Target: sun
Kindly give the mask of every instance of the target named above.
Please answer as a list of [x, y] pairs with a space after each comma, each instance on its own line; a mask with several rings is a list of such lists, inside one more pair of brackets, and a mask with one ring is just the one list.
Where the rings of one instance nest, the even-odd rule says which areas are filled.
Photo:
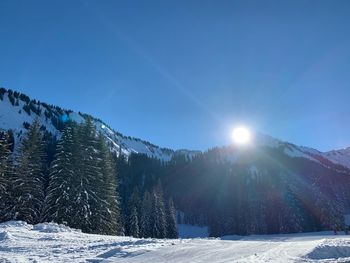
[[238, 126], [240, 127], [237, 127], [233, 130], [232, 135], [233, 142], [237, 144], [242, 145], [248, 144], [251, 140], [251, 133], [249, 129], [243, 126]]

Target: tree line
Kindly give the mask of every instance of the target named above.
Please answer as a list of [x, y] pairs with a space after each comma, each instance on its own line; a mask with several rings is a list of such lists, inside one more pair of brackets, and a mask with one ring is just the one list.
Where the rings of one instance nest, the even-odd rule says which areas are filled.
[[190, 224], [208, 226], [210, 236], [218, 236], [236, 234], [240, 235], [288, 233], [320, 231], [337, 228], [341, 229], [344, 225], [343, 216], [349, 208], [350, 193], [348, 189], [350, 185], [350, 178], [348, 174], [340, 173], [305, 158], [294, 158], [285, 154], [285, 148], [260, 147], [239, 150], [233, 147], [215, 148], [191, 158], [180, 156], [174, 158], [167, 164], [166, 175], [163, 181], [164, 187], [173, 198], [178, 209], [184, 213], [183, 221]]
[[[103, 136], [97, 133], [92, 121], [88, 117], [85, 123], [66, 122], [61, 136], [56, 145], [52, 137], [43, 135], [38, 122], [31, 123], [19, 146], [14, 157], [11, 152], [13, 149], [11, 133], [4, 133], [0, 140], [0, 221], [16, 219], [32, 223], [51, 221], [82, 229], [85, 233], [122, 234], [138, 237], [177, 238], [175, 205], [182, 213], [177, 222], [195, 225], [208, 226], [211, 237], [232, 234], [264, 234], [327, 230], [333, 228], [342, 227], [344, 210], [349, 209], [350, 192], [348, 190], [350, 183], [350, 177], [304, 158], [293, 158], [286, 155], [284, 147], [276, 148], [264, 147], [239, 153], [236, 149], [224, 148], [215, 148], [191, 157], [182, 154], [173, 156], [172, 161], [166, 162], [138, 154], [132, 154], [128, 157], [110, 152]], [[237, 156], [234, 162], [224, 156]]]
[[[165, 203], [161, 180], [146, 189], [135, 190], [129, 197], [120, 198], [119, 194], [122, 190], [118, 182], [118, 165], [125, 166], [128, 160], [111, 152], [102, 134], [97, 132], [94, 124], [91, 118], [87, 118], [85, 123], [79, 124], [70, 121], [66, 122], [60, 138], [55, 146], [56, 152], [52, 154], [52, 140], [44, 137], [38, 118], [29, 126], [27, 132], [23, 135], [17, 150], [12, 153], [13, 147], [13, 141], [7, 132], [1, 132], [0, 137], [0, 222], [11, 220], [22, 220], [32, 224], [43, 222], [54, 222], [80, 229], [84, 232], [109, 235], [124, 234], [140, 237], [177, 238], [174, 204], [169, 197]], [[120, 209], [127, 206], [129, 209]]]

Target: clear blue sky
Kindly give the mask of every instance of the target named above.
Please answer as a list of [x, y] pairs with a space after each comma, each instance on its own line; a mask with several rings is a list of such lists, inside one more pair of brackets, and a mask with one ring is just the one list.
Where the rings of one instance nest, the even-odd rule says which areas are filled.
[[350, 146], [350, 1], [294, 1], [245, 1], [201, 1], [180, 0], [144, 1], [106, 1], [76, 0], [72, 1], [0, 0], [0, 86], [24, 92], [33, 98], [70, 109], [86, 112], [102, 119], [115, 129], [127, 135], [143, 138], [161, 146], [176, 148], [205, 149], [212, 146], [228, 144], [230, 140], [230, 127], [242, 122], [257, 130], [278, 138], [324, 150]]

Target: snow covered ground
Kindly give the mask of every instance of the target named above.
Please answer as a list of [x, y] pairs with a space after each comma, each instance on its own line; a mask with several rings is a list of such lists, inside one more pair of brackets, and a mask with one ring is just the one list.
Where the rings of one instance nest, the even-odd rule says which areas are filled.
[[340, 235], [335, 236], [330, 232], [281, 235], [249, 236], [250, 237], [228, 236], [218, 239], [189, 239], [169, 240], [143, 239], [85, 234], [60, 225], [52, 224], [39, 224], [34, 226], [18, 221], [11, 221], [0, 225], [0, 262], [126, 262], [150, 262], [154, 263], [167, 262], [251, 262], [350, 262], [350, 236]]

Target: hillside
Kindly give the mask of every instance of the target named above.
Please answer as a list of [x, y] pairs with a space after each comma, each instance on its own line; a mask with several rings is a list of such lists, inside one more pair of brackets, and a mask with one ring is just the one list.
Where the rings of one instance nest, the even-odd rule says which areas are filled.
[[[181, 150], [175, 151], [171, 149], [159, 147], [147, 141], [137, 138], [126, 136], [116, 131], [103, 121], [90, 115], [65, 109], [29, 98], [27, 95], [0, 87], [0, 129], [13, 131], [15, 135], [15, 140], [20, 139], [21, 135], [29, 124], [38, 116], [44, 130], [56, 136], [59, 136], [65, 121], [70, 120], [80, 123], [88, 116], [92, 117], [98, 130], [104, 134], [112, 150], [118, 153], [121, 152], [127, 156], [133, 153], [147, 154], [150, 157], [166, 161], [169, 161], [174, 154], [187, 155], [191, 157], [201, 152], [189, 150]], [[350, 168], [350, 152], [349, 148], [346, 149], [334, 150], [327, 152], [321, 152], [315, 149], [299, 146], [273, 138], [267, 135], [257, 134], [255, 140], [256, 145], [265, 146], [273, 148], [284, 148], [284, 153], [292, 157], [306, 158], [335, 169], [342, 170], [346, 168]]]
[[[68, 120], [72, 120], [78, 122], [82, 122], [89, 115], [78, 112], [63, 109], [57, 106], [50, 105], [36, 100], [30, 99], [27, 95], [2, 88], [0, 90], [0, 129], [7, 130], [12, 130], [14, 133], [15, 141], [17, 141], [25, 130], [27, 125], [33, 122], [34, 119], [38, 117], [44, 130], [51, 133], [55, 136], [59, 136], [62, 130], [64, 122]], [[122, 135], [121, 133], [115, 131], [100, 119], [93, 118], [95, 124], [98, 130], [104, 134], [112, 150], [118, 153], [121, 152], [126, 155], [130, 155], [132, 153], [140, 153], [163, 160], [170, 160], [175, 151], [168, 149], [159, 147], [146, 141], [140, 139]]]

